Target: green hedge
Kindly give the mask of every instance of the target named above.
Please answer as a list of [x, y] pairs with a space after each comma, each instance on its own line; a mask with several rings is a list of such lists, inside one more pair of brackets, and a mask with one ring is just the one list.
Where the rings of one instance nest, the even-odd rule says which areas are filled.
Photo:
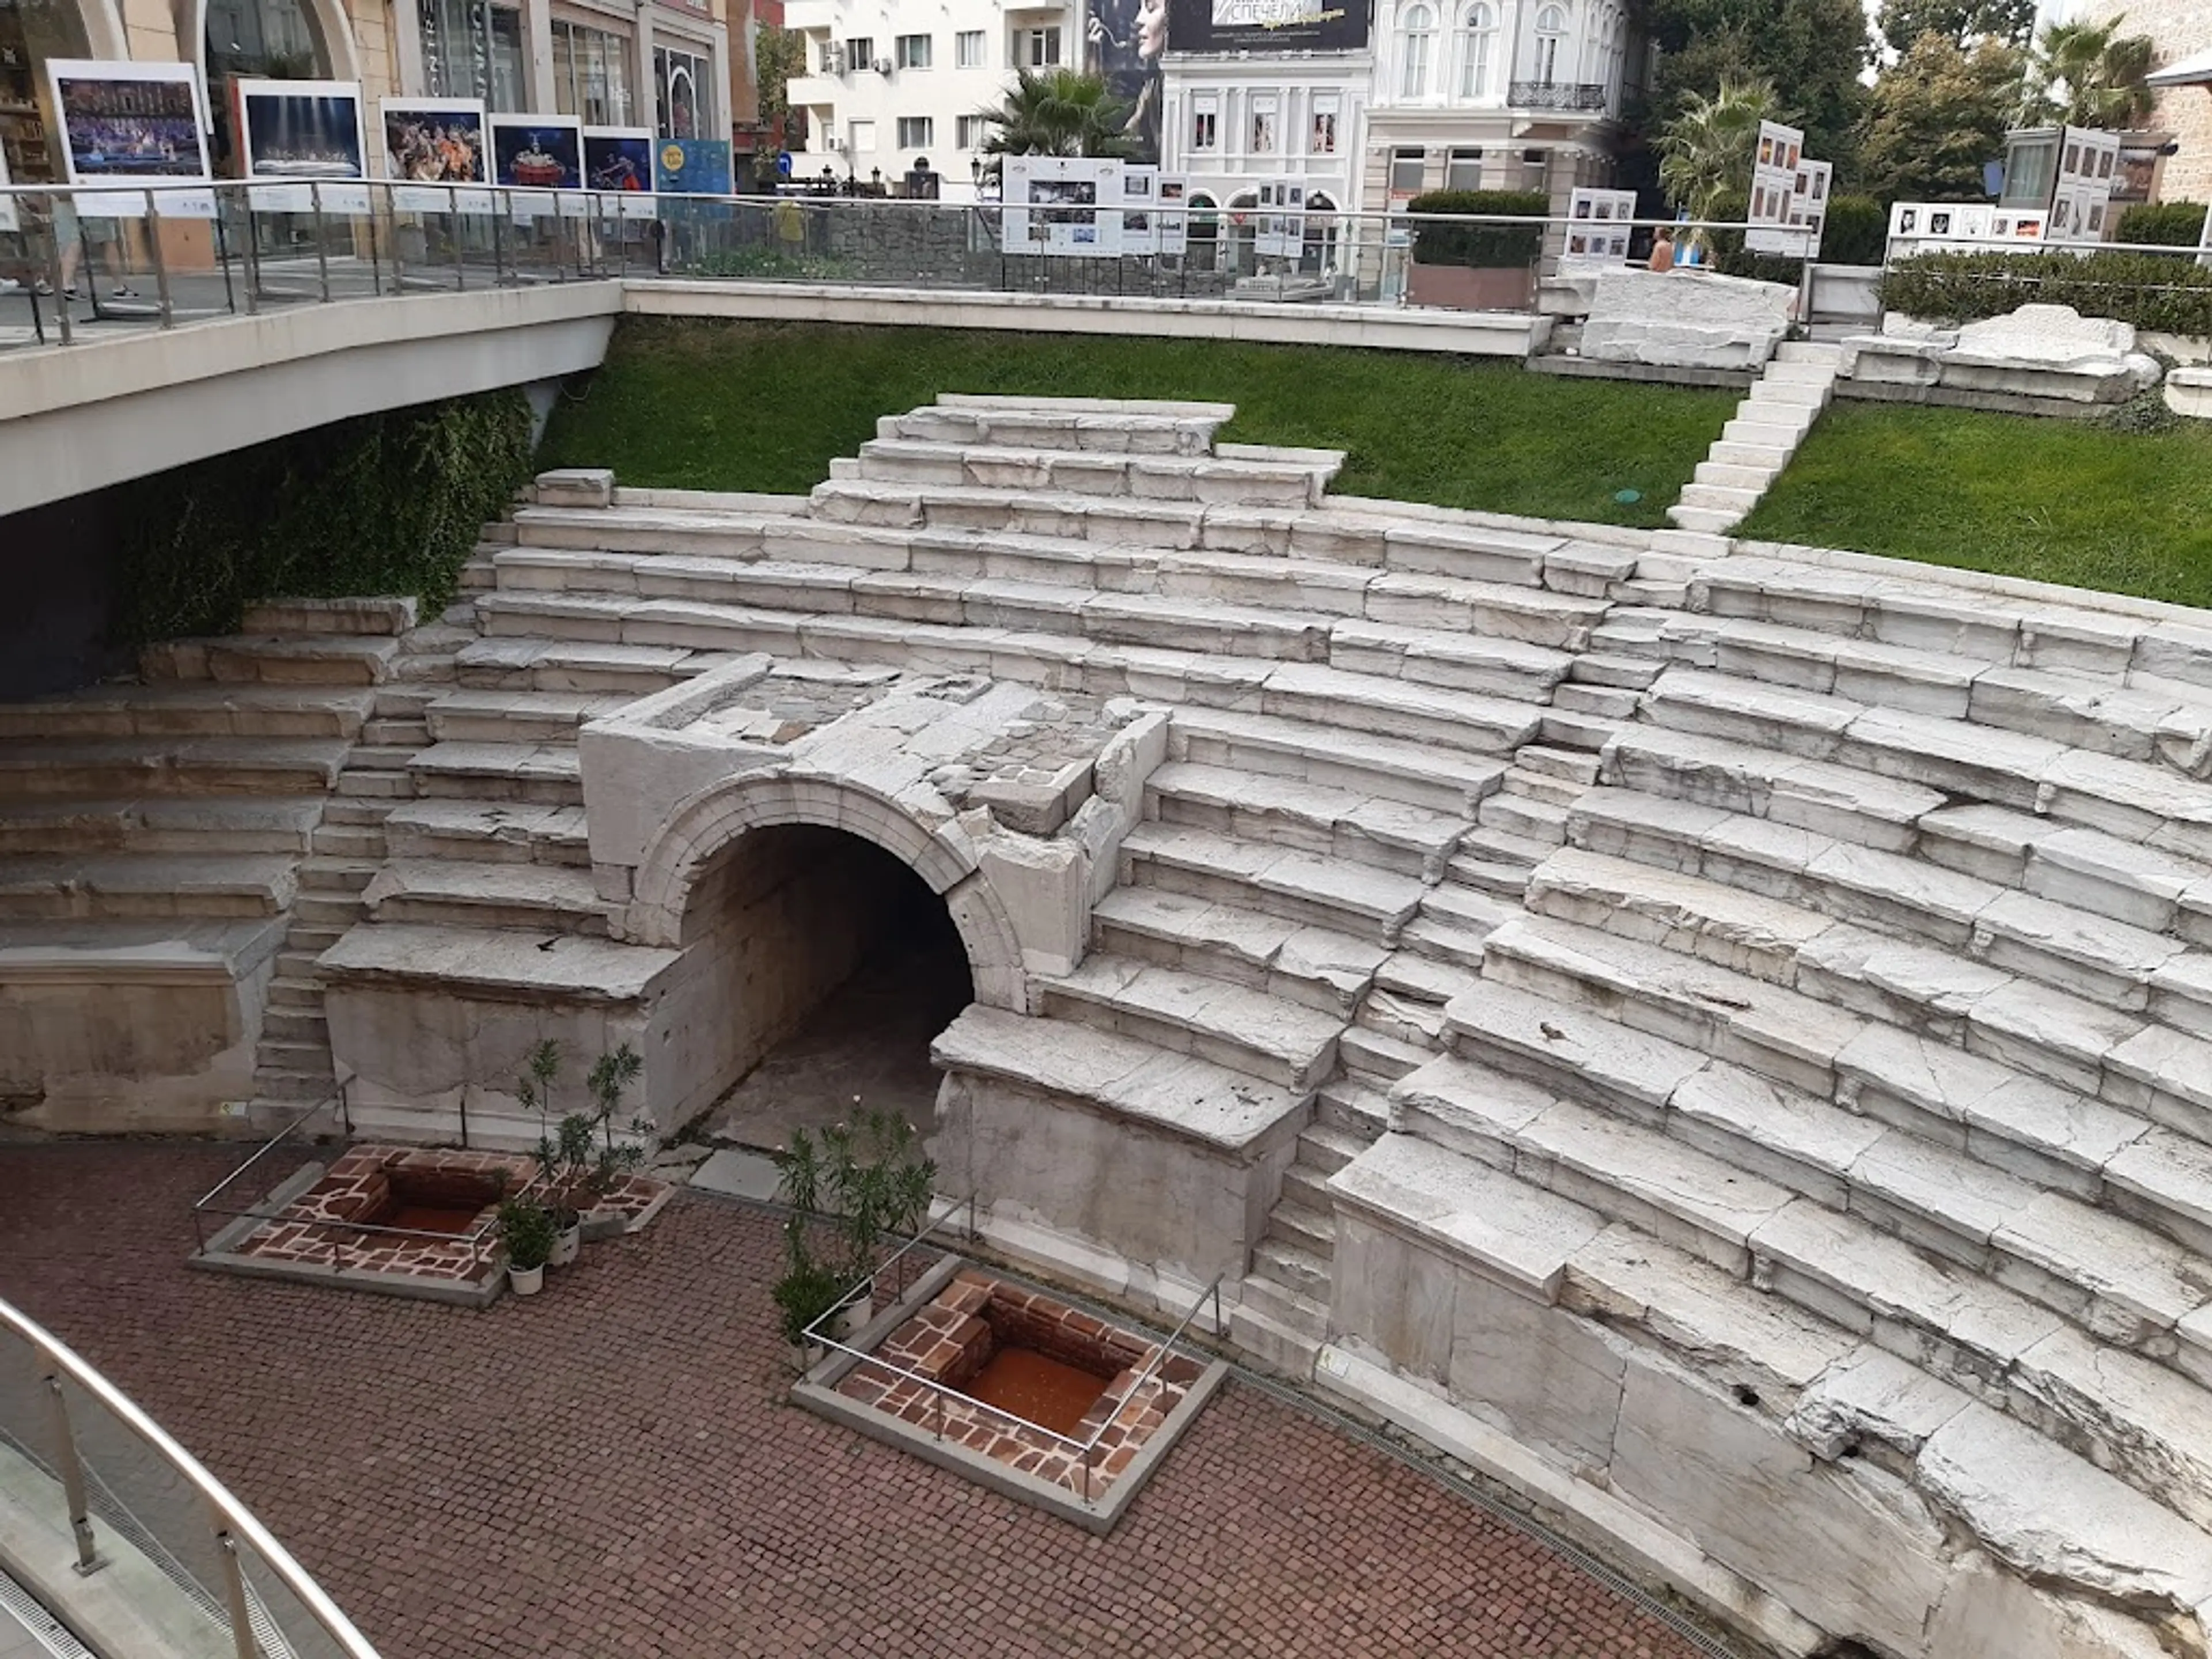
[[2195, 248], [2200, 245], [2207, 208], [2205, 204], [2180, 201], [2130, 205], [2124, 210], [2118, 223], [2114, 240], [2124, 244], [2175, 246]]
[[2188, 259], [2145, 253], [2101, 252], [2082, 256], [2063, 252], [2018, 254], [2002, 252], [1932, 253], [1899, 261], [1883, 276], [1881, 291], [1883, 308], [1930, 320], [1966, 321], [2003, 314], [2029, 302], [2071, 306], [2084, 315], [2117, 319], [2142, 328], [2196, 337], [2212, 335], [2212, 270]]
[[[1420, 264], [1491, 269], [1526, 267], [1534, 263], [1541, 248], [1541, 225], [1523, 228], [1501, 225], [1431, 225], [1414, 227], [1413, 258]], [[1550, 199], [1544, 192], [1493, 191], [1439, 191], [1415, 197], [1407, 203], [1407, 210], [1415, 214], [1501, 216], [1541, 219], [1550, 213]]]
[[1881, 264], [1886, 252], [1887, 214], [1883, 204], [1871, 196], [1842, 194], [1831, 198], [1825, 222], [1820, 258], [1822, 263], [1871, 265]]
[[246, 604], [283, 596], [418, 595], [431, 613], [451, 601], [458, 575], [487, 521], [498, 518], [531, 475], [532, 420], [526, 399], [514, 389], [339, 422], [121, 485], [125, 538], [113, 635], [119, 644], [234, 630]]

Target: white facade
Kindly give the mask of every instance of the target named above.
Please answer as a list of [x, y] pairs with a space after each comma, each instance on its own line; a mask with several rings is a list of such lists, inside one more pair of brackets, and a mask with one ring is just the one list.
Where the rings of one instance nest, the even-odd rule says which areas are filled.
[[[1351, 210], [1358, 179], [1361, 137], [1374, 66], [1371, 53], [1169, 54], [1164, 64], [1162, 141], [1163, 171], [1190, 178], [1194, 209], [1219, 208], [1224, 246], [1250, 240], [1250, 219], [1239, 226], [1237, 216], [1256, 212], [1262, 183], [1302, 184], [1311, 240], [1320, 244], [1334, 228], [1310, 216], [1318, 210]], [[1319, 245], [1310, 263], [1327, 264]]]
[[794, 178], [812, 179], [829, 168], [837, 178], [896, 184], [922, 158], [941, 176], [945, 199], [974, 200], [975, 168], [988, 131], [981, 113], [1000, 103], [1018, 68], [1077, 64], [1081, 56], [1079, 14], [1072, 5], [1009, 6], [989, 0], [789, 0], [786, 24], [805, 36], [809, 73], [789, 82], [789, 102], [808, 113], [807, 147], [792, 156]]

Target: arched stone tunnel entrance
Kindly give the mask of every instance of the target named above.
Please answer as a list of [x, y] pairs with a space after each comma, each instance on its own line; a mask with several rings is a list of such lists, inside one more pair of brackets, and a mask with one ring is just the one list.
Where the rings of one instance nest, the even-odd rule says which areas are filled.
[[681, 1049], [683, 1119], [715, 1139], [765, 1148], [785, 1145], [792, 1128], [848, 1120], [857, 1109], [896, 1110], [925, 1133], [933, 1129], [937, 1074], [928, 1058], [932, 1039], [973, 1000], [1019, 1007], [1024, 978], [1010, 921], [957, 834], [934, 833], [884, 799], [851, 783], [757, 777], [727, 781], [682, 803], [646, 849], [622, 932], [635, 941], [681, 945], [684, 968], [668, 1030]]
[[925, 1133], [932, 1128], [937, 1074], [929, 1060], [930, 1041], [973, 1000], [973, 983], [962, 940], [942, 900], [898, 858], [845, 830], [807, 823], [758, 830], [733, 842], [694, 888], [690, 908], [709, 949], [727, 957], [720, 970], [732, 985], [732, 1061], [743, 1073], [702, 1126], [713, 1139], [752, 1146], [782, 1146], [793, 1127], [847, 1121], [860, 1109], [897, 1112]]

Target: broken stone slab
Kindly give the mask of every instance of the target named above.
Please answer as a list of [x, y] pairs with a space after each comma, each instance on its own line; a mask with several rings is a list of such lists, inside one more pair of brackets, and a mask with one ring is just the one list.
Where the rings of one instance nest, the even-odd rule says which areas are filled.
[[538, 474], [535, 481], [537, 502], [550, 507], [589, 508], [611, 507], [614, 502], [615, 475], [611, 469], [571, 468], [550, 470]]
[[1579, 349], [1585, 358], [1599, 361], [1738, 369], [1762, 368], [1789, 331], [1796, 295], [1790, 287], [1712, 274], [1620, 270], [1601, 272], [1596, 278]]

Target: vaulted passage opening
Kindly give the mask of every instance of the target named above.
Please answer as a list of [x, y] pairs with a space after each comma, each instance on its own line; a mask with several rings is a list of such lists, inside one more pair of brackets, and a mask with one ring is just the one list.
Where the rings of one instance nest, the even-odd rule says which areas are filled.
[[715, 858], [692, 888], [685, 915], [690, 1038], [703, 1044], [720, 1088], [704, 1127], [714, 1139], [762, 1148], [784, 1145], [793, 1127], [849, 1121], [857, 1109], [895, 1110], [925, 1133], [933, 1127], [937, 1075], [927, 1057], [931, 1041], [974, 998], [969, 960], [944, 901], [901, 859], [842, 829], [787, 823], [746, 832]]

